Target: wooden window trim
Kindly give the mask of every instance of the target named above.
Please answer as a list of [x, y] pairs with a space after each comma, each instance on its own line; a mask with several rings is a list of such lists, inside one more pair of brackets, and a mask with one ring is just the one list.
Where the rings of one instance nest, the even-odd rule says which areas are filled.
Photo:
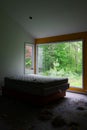
[[34, 71], [35, 69], [34, 73], [36, 73], [36, 44], [48, 43], [55, 42], [60, 42], [74, 40], [83, 40], [83, 89], [70, 87], [69, 90], [70, 91], [80, 92], [83, 93], [87, 93], [87, 32], [82, 32], [78, 33], [68, 34], [57, 36], [48, 37], [35, 39], [35, 49], [34, 58], [35, 56], [34, 60], [35, 64], [34, 65]]

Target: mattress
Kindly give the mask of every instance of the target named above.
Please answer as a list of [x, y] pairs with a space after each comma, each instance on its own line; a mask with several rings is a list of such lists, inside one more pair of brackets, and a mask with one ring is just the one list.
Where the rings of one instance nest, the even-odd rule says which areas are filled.
[[30, 75], [26, 76], [21, 76], [9, 77], [5, 77], [5, 83], [4, 81], [5, 85], [4, 86], [9, 89], [13, 89], [17, 91], [21, 91], [27, 93], [33, 94], [34, 95], [38, 95], [42, 96], [40, 95], [46, 96], [52, 94], [56, 92], [59, 92], [64, 91], [69, 88], [68, 78], [57, 78], [45, 76], [35, 75]]

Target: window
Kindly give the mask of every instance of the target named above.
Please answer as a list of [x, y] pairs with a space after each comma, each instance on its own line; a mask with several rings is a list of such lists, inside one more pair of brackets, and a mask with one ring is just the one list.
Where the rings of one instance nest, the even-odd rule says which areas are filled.
[[33, 55], [34, 51], [34, 45], [33, 44], [25, 43], [25, 74], [30, 74], [34, 73], [34, 68], [33, 70], [34, 66], [34, 53]]
[[37, 68], [37, 74], [49, 76], [62, 77], [67, 77], [69, 78], [70, 86], [80, 88], [82, 88], [83, 84], [82, 85], [83, 81], [82, 79], [83, 77], [83, 72], [82, 68], [83, 60], [83, 52], [82, 54], [83, 48], [83, 41], [81, 40], [77, 41], [60, 42], [43, 44], [37, 44], [37, 62], [36, 66], [37, 64], [36, 70]]

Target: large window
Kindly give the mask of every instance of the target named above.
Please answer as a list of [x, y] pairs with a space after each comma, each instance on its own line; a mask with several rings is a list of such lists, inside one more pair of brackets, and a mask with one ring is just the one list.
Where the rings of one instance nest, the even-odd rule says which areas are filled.
[[82, 65], [83, 63], [83, 52], [82, 54], [83, 46], [83, 42], [81, 39], [80, 41], [76, 41], [62, 42], [58, 43], [60, 42], [55, 43], [43, 44], [45, 43], [41, 44], [37, 44], [37, 57], [36, 62], [37, 60], [36, 66], [37, 64], [36, 71], [37, 69], [37, 74], [49, 76], [60, 77], [67, 77], [69, 78], [70, 86], [80, 88], [82, 88], [83, 84], [82, 85], [83, 81], [82, 79], [83, 75]]
[[33, 44], [25, 43], [25, 74], [30, 74], [34, 73], [34, 53], [33, 55], [34, 51], [34, 47]]

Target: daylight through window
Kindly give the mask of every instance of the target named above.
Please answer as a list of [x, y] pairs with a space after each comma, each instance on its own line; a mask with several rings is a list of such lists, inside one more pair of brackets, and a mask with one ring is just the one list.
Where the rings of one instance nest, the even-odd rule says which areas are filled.
[[37, 58], [36, 62], [37, 60], [36, 66], [37, 64], [36, 70], [37, 68], [37, 74], [49, 76], [58, 77], [67, 77], [69, 78], [70, 86], [80, 88], [82, 88], [83, 84], [82, 86], [83, 70], [82, 71], [83, 58], [83, 52], [82, 54], [83, 47], [83, 43], [82, 45], [83, 41], [81, 40], [79, 41], [75, 41], [63, 42], [44, 44], [37, 44]]

